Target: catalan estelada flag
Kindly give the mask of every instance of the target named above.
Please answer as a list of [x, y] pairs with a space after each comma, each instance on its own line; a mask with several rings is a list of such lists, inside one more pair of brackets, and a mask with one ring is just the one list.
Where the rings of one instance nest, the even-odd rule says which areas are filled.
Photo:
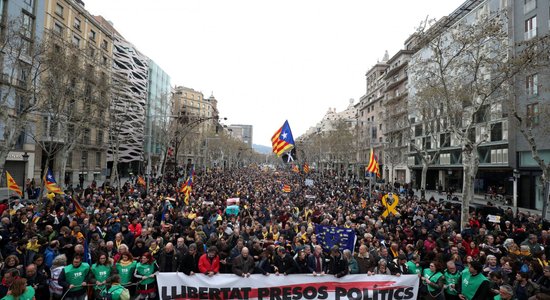
[[285, 121], [282, 127], [278, 129], [272, 137], [272, 149], [275, 154], [280, 157], [284, 153], [293, 148], [295, 144], [291, 130], [288, 121]]
[[139, 185], [144, 186], [146, 185], [146, 181], [145, 180], [142, 176], [138, 176], [137, 183]]
[[7, 185], [8, 190], [15, 191], [13, 192], [17, 193], [21, 198], [23, 194], [21, 189], [17, 184], [13, 178], [8, 171], [6, 171]]
[[304, 173], [309, 173], [310, 171], [310, 169], [308, 163], [304, 163], [303, 168]]
[[85, 212], [85, 210], [79, 201], [75, 197], [71, 197], [70, 199], [74, 206], [76, 213], [79, 215]]
[[191, 190], [192, 192], [193, 178], [195, 174], [194, 169], [194, 167], [191, 168], [193, 169], [191, 169], [187, 180], [182, 187], [180, 191], [184, 193], [184, 203], [187, 205], [189, 205], [189, 201]]
[[291, 191], [291, 189], [289, 185], [287, 184], [283, 184], [282, 187], [282, 191], [285, 193], [290, 193]]
[[53, 175], [53, 172], [48, 168], [47, 172], [44, 178], [45, 186], [48, 191], [57, 194], [64, 194], [64, 193], [58, 185]]
[[380, 174], [379, 165], [374, 154], [374, 152], [372, 148], [371, 150], [370, 157], [368, 166], [366, 168], [366, 172], [373, 173], [375, 173], [378, 177], [382, 176]]
[[299, 173], [300, 171], [298, 166], [296, 165], [292, 165], [292, 171], [296, 173]]

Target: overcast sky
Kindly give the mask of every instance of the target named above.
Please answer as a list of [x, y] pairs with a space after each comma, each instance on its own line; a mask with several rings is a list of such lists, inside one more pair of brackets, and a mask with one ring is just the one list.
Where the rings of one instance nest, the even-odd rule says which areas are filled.
[[282, 0], [274, 1], [252, 0], [85, 0], [86, 10], [95, 15], [101, 15], [113, 22], [116, 29], [142, 52], [153, 60], [171, 76], [171, 85], [182, 85], [203, 92], [206, 98], [213, 93], [218, 101], [220, 116], [229, 118], [225, 124], [250, 124], [254, 126], [254, 144], [271, 145], [271, 135], [288, 119], [295, 139], [317, 123], [331, 106], [341, 111], [347, 107], [351, 97], [357, 102], [366, 91], [365, 72], [382, 58], [386, 49], [390, 57], [402, 47], [406, 38], [415, 31], [421, 21], [427, 18], [439, 18], [454, 11], [465, 0], [387, 0], [383, 1], [365, 0]]

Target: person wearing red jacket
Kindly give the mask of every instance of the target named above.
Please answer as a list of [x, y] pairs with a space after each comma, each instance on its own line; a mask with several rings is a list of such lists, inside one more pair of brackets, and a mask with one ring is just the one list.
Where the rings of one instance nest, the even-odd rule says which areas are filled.
[[220, 265], [220, 259], [217, 253], [217, 249], [215, 246], [211, 246], [206, 253], [202, 255], [199, 259], [198, 266], [200, 272], [206, 275], [211, 276], [215, 275], [215, 274], [219, 273]]
[[134, 234], [134, 238], [136, 239], [141, 235], [142, 229], [142, 225], [139, 223], [137, 218], [136, 218], [134, 219], [133, 219], [131, 224], [128, 226], [128, 230]]

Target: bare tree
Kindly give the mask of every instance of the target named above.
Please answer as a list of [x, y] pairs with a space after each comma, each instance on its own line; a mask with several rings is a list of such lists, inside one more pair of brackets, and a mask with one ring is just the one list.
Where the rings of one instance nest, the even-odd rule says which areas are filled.
[[[550, 90], [548, 83], [550, 79], [550, 57], [548, 54], [550, 51], [550, 35], [532, 38], [531, 40], [518, 44], [519, 51], [514, 56], [515, 64], [520, 64], [524, 62], [530, 63], [530, 68], [518, 73], [511, 81], [511, 85], [514, 87], [512, 97], [510, 97], [510, 110], [518, 126], [518, 130], [528, 144], [533, 159], [542, 171], [541, 181], [543, 202], [542, 211], [543, 218], [547, 219], [548, 204], [550, 191], [550, 161], [545, 161], [541, 155], [540, 149], [550, 149], [550, 123], [546, 121], [550, 118], [550, 105], [548, 97]], [[536, 100], [529, 103], [520, 99], [530, 98]]]
[[408, 119], [410, 130], [410, 134], [411, 138], [409, 146], [416, 154], [422, 167], [421, 174], [421, 183], [420, 188], [426, 191], [427, 173], [429, 166], [439, 161], [439, 155], [444, 145], [450, 144], [450, 132], [445, 127], [437, 113], [437, 109], [433, 105], [437, 100], [437, 95], [430, 94], [431, 89], [420, 91], [414, 96], [421, 100], [411, 99], [409, 105], [414, 107], [415, 117]]
[[0, 32], [0, 57], [2, 68], [0, 87], [0, 131], [2, 135], [0, 139], [0, 173], [3, 173], [6, 160], [9, 152], [14, 149], [18, 141], [27, 131], [32, 130], [31, 125], [34, 119], [34, 113], [40, 110], [40, 104], [35, 97], [40, 85], [40, 78], [45, 69], [43, 62], [43, 44], [39, 41], [30, 42], [28, 38], [29, 31], [27, 27], [23, 25], [22, 19], [9, 19], [2, 24], [3, 28]]
[[480, 161], [478, 147], [490, 138], [493, 117], [504, 119], [502, 114], [492, 114], [492, 112], [502, 112], [502, 103], [505, 99], [509, 90], [508, 81], [520, 71], [530, 66], [529, 58], [522, 60], [511, 59], [509, 55], [510, 47], [505, 16], [494, 11], [490, 14], [481, 14], [474, 23], [460, 22], [449, 24], [444, 21], [434, 25], [429, 31], [419, 33], [420, 39], [425, 42], [422, 49], [417, 54], [411, 70], [414, 90], [433, 97], [426, 98], [417, 97], [416, 101], [430, 101], [445, 128], [450, 134], [451, 146], [460, 147], [463, 172], [463, 194], [461, 228], [469, 222], [469, 205], [474, 197], [474, 182]]

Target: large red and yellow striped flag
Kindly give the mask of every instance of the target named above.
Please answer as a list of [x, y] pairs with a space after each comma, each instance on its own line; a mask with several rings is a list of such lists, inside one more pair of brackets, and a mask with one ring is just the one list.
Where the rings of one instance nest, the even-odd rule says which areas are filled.
[[17, 193], [21, 198], [23, 194], [21, 189], [17, 184], [13, 178], [9, 173], [10, 172], [6, 171], [7, 185], [8, 190], [15, 191], [13, 192]]
[[372, 148], [371, 150], [370, 157], [368, 166], [366, 168], [366, 172], [373, 173], [374, 173], [378, 176], [376, 177], [381, 177], [379, 167], [379, 165], [374, 154], [374, 152]]

